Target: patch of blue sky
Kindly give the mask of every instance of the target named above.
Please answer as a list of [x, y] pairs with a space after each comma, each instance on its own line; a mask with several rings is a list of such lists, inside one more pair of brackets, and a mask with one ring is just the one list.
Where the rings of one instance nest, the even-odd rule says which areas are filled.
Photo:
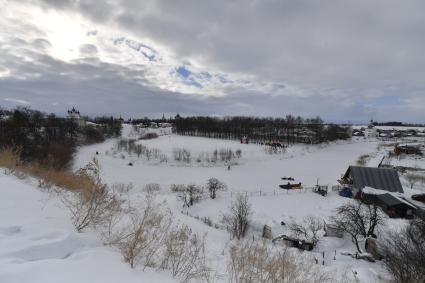
[[184, 66], [181, 66], [177, 68], [176, 71], [180, 76], [184, 78], [188, 78], [192, 73]]

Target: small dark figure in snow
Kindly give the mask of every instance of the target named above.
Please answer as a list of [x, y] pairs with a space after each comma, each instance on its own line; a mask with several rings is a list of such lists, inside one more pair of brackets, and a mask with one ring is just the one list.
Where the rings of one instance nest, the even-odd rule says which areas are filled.
[[128, 166], [133, 166], [133, 164], [134, 163], [130, 162], [129, 161]]
[[232, 170], [231, 169], [231, 166], [229, 164], [228, 166], [228, 171]]
[[284, 226], [286, 225], [284, 221], [281, 221], [281, 225]]
[[100, 152], [96, 151], [96, 155], [99, 155], [99, 153]]

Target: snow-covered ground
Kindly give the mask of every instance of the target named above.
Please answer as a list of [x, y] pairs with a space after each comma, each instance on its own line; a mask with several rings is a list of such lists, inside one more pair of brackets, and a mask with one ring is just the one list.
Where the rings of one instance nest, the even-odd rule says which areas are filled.
[[[111, 151], [117, 141], [111, 140], [104, 143], [84, 147], [80, 149], [75, 159], [74, 168], [78, 169], [86, 164], [94, 157], [98, 159], [102, 167], [103, 178], [109, 183], [119, 182], [132, 183], [136, 186], [152, 183], [157, 183], [167, 188], [172, 184], [185, 184], [192, 183], [203, 185], [209, 178], [214, 177], [223, 181], [234, 191], [260, 191], [272, 192], [278, 189], [282, 177], [293, 177], [302, 182], [304, 186], [313, 187], [318, 181], [320, 185], [335, 184], [340, 177], [350, 165], [355, 163], [360, 155], [375, 153], [378, 142], [374, 142], [361, 140], [332, 143], [324, 145], [295, 145], [288, 148], [286, 153], [273, 155], [266, 154], [263, 146], [251, 144], [241, 144], [236, 141], [172, 135], [165, 135], [156, 139], [139, 141], [148, 147], [157, 148], [168, 155], [169, 162], [163, 163], [156, 161], [147, 162], [144, 158], [138, 158], [136, 154], [122, 158], [120, 153], [114, 156]], [[191, 150], [192, 156], [196, 156], [202, 152], [211, 152], [216, 149], [227, 148], [234, 150], [241, 149], [243, 156], [235, 161], [240, 165], [231, 166], [231, 171], [227, 170], [227, 164], [221, 163], [214, 166], [198, 166], [195, 159], [188, 165], [184, 163], [176, 164], [172, 159], [172, 148], [183, 148]], [[127, 166], [130, 161], [134, 166]], [[96, 155], [96, 151], [101, 154]], [[109, 154], [105, 154], [108, 150]]]
[[[145, 146], [159, 149], [170, 161], [162, 163], [122, 152], [113, 153], [116, 140], [109, 140], [103, 143], [80, 148], [75, 157], [74, 169], [78, 169], [95, 157], [100, 161], [102, 180], [108, 184], [121, 183], [131, 183], [135, 186], [130, 192], [131, 200], [144, 196], [143, 186], [150, 183], [158, 183], [161, 188], [158, 197], [166, 201], [166, 206], [172, 211], [174, 222], [187, 224], [194, 232], [207, 235], [207, 258], [210, 265], [216, 272], [216, 282], [226, 282], [226, 256], [230, 242], [229, 234], [221, 228], [220, 221], [239, 192], [247, 194], [252, 207], [252, 226], [248, 237], [260, 238], [264, 224], [271, 226], [273, 236], [289, 232], [281, 222], [301, 221], [306, 216], [314, 216], [328, 222], [337, 207], [352, 200], [340, 197], [336, 192], [331, 192], [325, 197], [314, 193], [310, 190], [284, 191], [278, 188], [282, 177], [293, 177], [301, 181], [307, 188], [318, 183], [322, 185], [333, 185], [349, 165], [355, 164], [360, 155], [369, 155], [368, 165], [376, 166], [382, 158], [384, 147], [378, 147], [379, 141], [361, 139], [318, 145], [291, 145], [284, 154], [268, 155], [262, 146], [250, 144], [241, 144], [235, 141], [173, 135], [169, 132], [159, 132], [161, 136], [155, 139], [137, 141]], [[122, 262], [121, 256], [111, 248], [103, 246], [94, 232], [74, 233], [66, 211], [58, 200], [37, 189], [34, 184], [0, 174], [0, 186], [3, 190], [0, 204], [0, 282], [46, 282], [46, 278], [55, 282], [80, 281], [101, 282], [131, 282], [135, 281], [164, 282], [172, 280], [166, 273], [152, 270], [132, 270]], [[341, 252], [354, 252], [354, 246], [348, 237], [342, 239], [324, 237], [310, 256], [320, 258], [325, 253], [325, 269], [334, 272], [341, 278], [346, 278], [361, 282], [382, 282], [388, 275], [381, 262], [371, 263], [342, 255]], [[206, 198], [190, 208], [183, 208], [182, 204], [170, 190], [170, 184], [191, 184], [204, 185], [212, 176], [228, 184], [227, 192], [219, 192], [217, 199]], [[229, 171], [226, 163], [200, 164], [193, 160], [190, 164], [175, 162], [172, 157], [173, 148], [185, 148], [191, 151], [192, 156], [222, 148], [242, 151], [242, 156]], [[136, 138], [140, 133], [133, 132], [130, 126], [124, 125], [123, 136], [127, 138]], [[404, 221], [388, 219], [386, 225], [393, 228], [401, 225]], [[213, 225], [208, 227], [201, 218], [209, 218]], [[337, 255], [334, 261], [335, 250]]]
[[[385, 130], [400, 130], [402, 131], [413, 130], [421, 132], [425, 132], [425, 127], [411, 126], [375, 126], [376, 129]], [[353, 125], [352, 128], [355, 129], [367, 128], [369, 126], [367, 125]]]
[[57, 198], [39, 190], [34, 180], [20, 180], [13, 176], [4, 174], [2, 169], [0, 176], [0, 283], [29, 283], [102, 282], [178, 282], [160, 272], [147, 269], [143, 272], [131, 269], [128, 264], [124, 263], [120, 254], [111, 248], [103, 245], [94, 232], [76, 233], [70, 221], [67, 210]]
[[[266, 153], [263, 146], [252, 144], [242, 144], [237, 141], [173, 135], [169, 134], [155, 139], [138, 141], [149, 148], [156, 148], [168, 156], [168, 163], [162, 163], [122, 152], [113, 153], [116, 141], [112, 140], [104, 143], [81, 148], [76, 156], [74, 168], [79, 168], [95, 157], [100, 161], [103, 179], [110, 184], [118, 182], [134, 184], [134, 192], [141, 192], [144, 185], [155, 182], [161, 186], [161, 195], [167, 202], [178, 220], [187, 224], [198, 233], [206, 233], [211, 240], [208, 245], [211, 262], [223, 272], [223, 251], [228, 245], [229, 237], [226, 231], [209, 227], [195, 218], [209, 218], [213, 224], [219, 224], [222, 216], [227, 212], [232, 201], [237, 193], [245, 193], [249, 196], [253, 211], [253, 226], [250, 234], [258, 238], [265, 223], [270, 226], [274, 236], [288, 232], [281, 222], [301, 221], [304, 217], [312, 215], [327, 221], [333, 215], [335, 208], [350, 200], [338, 196], [336, 192], [330, 192], [326, 198], [309, 191], [283, 191], [278, 187], [282, 182], [280, 178], [290, 176], [301, 181], [305, 187], [312, 187], [318, 182], [322, 185], [335, 185], [348, 166], [355, 163], [361, 155], [370, 155], [369, 163], [377, 165], [381, 157], [376, 155], [379, 141], [371, 141], [362, 139], [318, 145], [295, 145], [288, 147], [286, 153], [271, 155]], [[319, 245], [313, 254], [318, 257], [325, 251], [325, 268], [348, 274], [348, 277], [354, 279], [353, 274], [357, 272], [357, 279], [363, 282], [379, 281], [379, 277], [386, 274], [381, 263], [372, 264], [362, 261], [354, 260], [349, 257], [339, 255], [335, 262], [333, 258], [334, 252], [340, 253], [354, 251], [350, 239], [325, 238]], [[228, 184], [228, 191], [220, 193], [216, 200], [206, 199], [188, 209], [183, 209], [182, 204], [169, 189], [171, 184], [186, 184], [193, 183], [203, 186], [212, 176]], [[190, 164], [173, 162], [172, 153], [174, 148], [184, 148], [189, 150], [192, 156], [222, 148], [242, 151], [242, 157], [228, 170], [226, 162], [210, 165], [198, 164], [195, 157]], [[124, 126], [123, 137], [132, 132], [129, 126]], [[131, 133], [130, 138], [136, 137]], [[96, 151], [101, 154], [95, 156]], [[131, 162], [132, 166], [127, 165]]]

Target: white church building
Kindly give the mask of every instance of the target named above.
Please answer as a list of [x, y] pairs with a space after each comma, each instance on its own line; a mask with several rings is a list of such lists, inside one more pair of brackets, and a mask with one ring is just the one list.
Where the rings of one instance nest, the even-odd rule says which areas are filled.
[[78, 127], [84, 127], [86, 125], [86, 121], [81, 117], [80, 112], [73, 107], [72, 109], [67, 111], [68, 115], [67, 117], [77, 123]]

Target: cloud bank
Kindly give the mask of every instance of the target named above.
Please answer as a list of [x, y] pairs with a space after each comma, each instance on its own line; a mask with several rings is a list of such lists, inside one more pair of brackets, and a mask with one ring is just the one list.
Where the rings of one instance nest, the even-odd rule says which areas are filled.
[[157, 0], [153, 1], [120, 0], [114, 1], [70, 0], [35, 0], [23, 2], [0, 1], [0, 105], [7, 107], [22, 105], [60, 114], [73, 104], [87, 115], [111, 114], [127, 116], [158, 116], [164, 113], [232, 115], [284, 116], [288, 114], [307, 116], [319, 115], [330, 121], [365, 121], [370, 119], [424, 122], [425, 99], [423, 75], [425, 68], [425, 3], [421, 1], [400, 2], [395, 0], [382, 1], [280, 1], [274, 0], [198, 1], [194, 0], [174, 1]]

